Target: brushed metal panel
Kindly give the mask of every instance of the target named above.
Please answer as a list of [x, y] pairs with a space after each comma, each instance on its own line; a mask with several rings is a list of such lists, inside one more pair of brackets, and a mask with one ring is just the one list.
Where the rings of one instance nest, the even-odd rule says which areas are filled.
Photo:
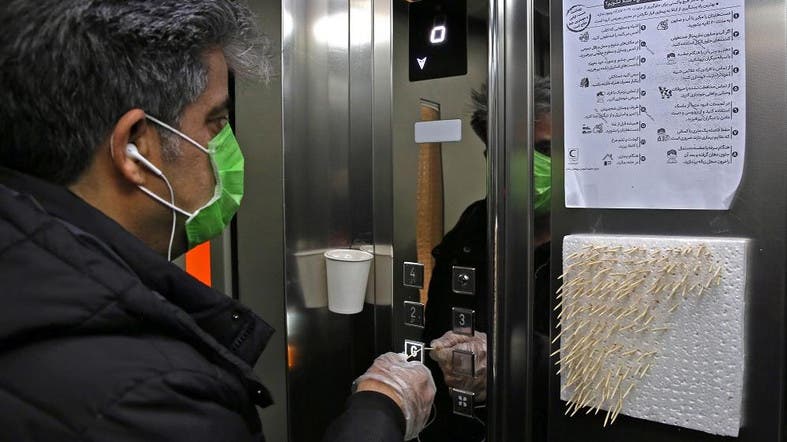
[[532, 400], [530, 396], [533, 375], [531, 369], [533, 333], [533, 273], [522, 269], [533, 269], [533, 200], [532, 196], [533, 116], [533, 1], [494, 0], [490, 2], [489, 125], [489, 227], [492, 291], [490, 310], [492, 314], [491, 350], [488, 363], [493, 367], [488, 373], [488, 398], [490, 417], [488, 425], [489, 440], [500, 441], [529, 440], [532, 429]]
[[[267, 440], [287, 440], [286, 337], [283, 261], [283, 203], [281, 125], [281, 79], [277, 73], [267, 84], [235, 82], [235, 132], [246, 158], [245, 197], [235, 222], [235, 250], [237, 254], [237, 269], [230, 268], [232, 252], [226, 245], [228, 234], [213, 243], [213, 254], [214, 271], [219, 264], [223, 267], [223, 272], [214, 272], [214, 284], [223, 284], [227, 292], [234, 291], [236, 296], [275, 328], [276, 332], [258, 362], [255, 371], [270, 390], [275, 404], [259, 412]], [[261, 27], [274, 48], [279, 48], [281, 33], [281, 3], [261, 0], [251, 0], [249, 5], [259, 17]], [[273, 64], [278, 67], [281, 61], [279, 51], [274, 49]], [[231, 287], [233, 269], [237, 275], [237, 286]], [[223, 253], [216, 254], [219, 248]]]
[[[317, 0], [308, 2], [283, 0], [284, 27], [282, 76], [285, 233], [285, 264], [287, 331], [289, 355], [288, 379], [289, 441], [319, 441], [330, 422], [342, 411], [352, 381], [370, 365], [376, 353], [375, 335], [376, 323], [374, 302], [367, 303], [363, 312], [355, 315], [341, 315], [329, 312], [325, 305], [313, 302], [321, 281], [315, 281], [314, 271], [298, 265], [296, 255], [316, 257], [319, 266], [319, 250], [340, 247], [364, 247], [374, 242], [374, 146], [373, 133], [374, 13], [372, 0]], [[384, 269], [391, 259], [378, 258], [373, 274], [384, 279]]]

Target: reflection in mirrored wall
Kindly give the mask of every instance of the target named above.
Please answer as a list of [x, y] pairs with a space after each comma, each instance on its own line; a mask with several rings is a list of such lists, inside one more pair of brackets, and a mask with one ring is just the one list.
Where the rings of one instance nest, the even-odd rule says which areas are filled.
[[[433, 373], [437, 388], [433, 421], [420, 436], [420, 441], [481, 441], [485, 439], [486, 333], [488, 326], [488, 302], [486, 120], [486, 88], [488, 65], [488, 0], [406, 2], [394, 0], [393, 39], [393, 158], [395, 279], [394, 343], [409, 339], [429, 344], [436, 340], [434, 350], [424, 352], [424, 361]], [[404, 269], [404, 262], [422, 264], [423, 276], [412, 285]], [[411, 314], [419, 304], [425, 305], [425, 321], [415, 325]], [[445, 46], [454, 44], [460, 47], [454, 54]], [[439, 124], [444, 124], [447, 134], [440, 135]], [[461, 55], [463, 50], [467, 55], [466, 70]], [[457, 42], [458, 38], [466, 32], [466, 40]], [[415, 130], [416, 122], [425, 131]]]
[[[486, 420], [487, 336], [491, 321], [490, 308], [487, 177], [487, 84], [488, 68], [489, 2], [485, 0], [466, 1], [466, 74], [459, 65], [463, 60], [453, 58], [451, 67], [432, 68], [448, 76], [424, 80], [430, 63], [442, 63], [440, 50], [433, 44], [456, 35], [456, 21], [451, 19], [452, 12], [440, 4], [456, 6], [457, 2], [423, 1], [415, 3], [398, 0], [394, 1], [393, 40], [393, 161], [395, 274], [394, 343], [414, 340], [434, 348], [424, 352], [424, 361], [434, 374], [437, 390], [433, 420], [420, 436], [422, 442], [484, 441], [487, 436]], [[551, 130], [549, 64], [549, 19], [547, 2], [537, 2], [534, 20], [534, 88], [535, 210], [534, 227], [536, 302], [534, 313], [535, 336], [533, 398], [534, 404], [533, 441], [546, 440], [549, 332], [549, 245], [551, 166]], [[430, 137], [413, 126], [429, 127], [456, 119], [460, 120], [461, 137]], [[425, 313], [420, 312], [419, 303], [425, 307]]]

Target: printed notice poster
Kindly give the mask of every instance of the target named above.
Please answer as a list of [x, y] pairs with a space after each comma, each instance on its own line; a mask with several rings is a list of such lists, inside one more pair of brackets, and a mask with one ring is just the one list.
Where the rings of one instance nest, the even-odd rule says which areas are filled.
[[729, 209], [741, 180], [745, 150], [745, 117], [746, 113], [744, 0], [564, 0], [565, 174], [566, 207], [605, 208], [721, 209]]

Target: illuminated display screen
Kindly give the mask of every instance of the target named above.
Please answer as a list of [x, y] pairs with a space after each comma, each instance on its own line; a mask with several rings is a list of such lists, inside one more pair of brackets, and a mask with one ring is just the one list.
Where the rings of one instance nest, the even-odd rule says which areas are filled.
[[409, 4], [409, 81], [416, 81], [462, 75], [467, 74], [467, 11], [466, 0], [422, 0], [418, 2]]

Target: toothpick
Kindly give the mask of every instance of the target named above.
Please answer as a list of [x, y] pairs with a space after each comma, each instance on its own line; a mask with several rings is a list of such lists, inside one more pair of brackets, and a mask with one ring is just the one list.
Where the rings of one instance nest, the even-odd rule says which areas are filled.
[[603, 427], [606, 427], [611, 413], [611, 407], [609, 407], [606, 414], [605, 421], [604, 419]]
[[622, 399], [619, 399], [618, 404], [616, 410], [613, 414], [612, 421], [611, 419], [610, 425], [614, 423], [622, 408]]

